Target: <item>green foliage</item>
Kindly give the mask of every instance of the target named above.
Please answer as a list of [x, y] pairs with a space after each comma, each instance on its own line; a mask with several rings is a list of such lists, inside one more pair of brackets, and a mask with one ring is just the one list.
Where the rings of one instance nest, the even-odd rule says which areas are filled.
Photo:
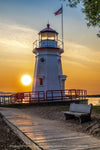
[[95, 26], [99, 26], [100, 28], [100, 1], [98, 0], [86, 0], [88, 1], [84, 0], [83, 0], [84, 10], [83, 8], [83, 13], [87, 14], [86, 15], [86, 19], [88, 20], [88, 26], [92, 26], [90, 25]]
[[[72, 7], [72, 8], [75, 7], [80, 3], [83, 5], [82, 12], [85, 13], [86, 17], [85, 19], [87, 20], [87, 24], [90, 28], [90, 26], [96, 27], [96, 26], [100, 28], [100, 0], [67, 0], [67, 4], [67, 6]], [[97, 36], [100, 37], [100, 30], [99, 33], [98, 32]], [[65, 1], [66, 1], [66, 0], [63, 0]]]
[[65, 6], [76, 7], [78, 3], [80, 3], [81, 0], [68, 0], [68, 4]]

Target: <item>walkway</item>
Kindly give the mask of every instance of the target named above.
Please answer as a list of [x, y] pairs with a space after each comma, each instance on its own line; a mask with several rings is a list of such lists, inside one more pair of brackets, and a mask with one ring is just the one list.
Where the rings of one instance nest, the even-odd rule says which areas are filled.
[[35, 114], [30, 112], [30, 110], [26, 108], [26, 109], [7, 108], [1, 108], [0, 106], [0, 112], [12, 123], [16, 126], [30, 138], [41, 147], [46, 150], [100, 150], [100, 140], [88, 135], [84, 134], [85, 133], [74, 132], [68, 129], [65, 124], [61, 121], [45, 119], [41, 118]]

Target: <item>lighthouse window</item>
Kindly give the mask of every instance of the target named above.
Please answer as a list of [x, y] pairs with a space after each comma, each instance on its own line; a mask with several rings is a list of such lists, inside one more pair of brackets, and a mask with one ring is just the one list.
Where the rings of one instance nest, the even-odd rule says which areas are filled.
[[41, 40], [46, 40], [47, 38], [47, 33], [42, 33], [41, 36]]
[[44, 58], [41, 58], [40, 61], [43, 62], [45, 61]]
[[55, 34], [50, 32], [50, 34], [48, 31], [48, 39], [50, 40], [54, 40], [55, 38]]
[[40, 36], [40, 40], [53, 40], [57, 41], [57, 33], [49, 32], [43, 32], [45, 33], [41, 33]]
[[55, 34], [55, 41], [57, 41], [57, 34]]
[[40, 85], [43, 85], [43, 80], [44, 79], [40, 78]]

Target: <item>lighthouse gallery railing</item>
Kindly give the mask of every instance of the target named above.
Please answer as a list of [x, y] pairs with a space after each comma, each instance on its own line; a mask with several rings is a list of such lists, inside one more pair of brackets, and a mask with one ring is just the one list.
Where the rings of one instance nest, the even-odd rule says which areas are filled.
[[[37, 40], [33, 42], [33, 50], [36, 48], [40, 48], [40, 42], [42, 41]], [[63, 49], [61, 48], [63, 48], [62, 43], [62, 41], [61, 40], [57, 40], [57, 48]], [[46, 45], [49, 46], [48, 43], [48, 39]]]

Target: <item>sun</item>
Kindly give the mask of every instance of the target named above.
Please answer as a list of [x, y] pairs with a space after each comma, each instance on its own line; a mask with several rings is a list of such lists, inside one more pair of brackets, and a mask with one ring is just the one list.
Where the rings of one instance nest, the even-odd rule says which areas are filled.
[[28, 86], [26, 85], [30, 85], [32, 81], [32, 80], [31, 76], [26, 74], [27, 75], [23, 75], [21, 79], [22, 84]]

